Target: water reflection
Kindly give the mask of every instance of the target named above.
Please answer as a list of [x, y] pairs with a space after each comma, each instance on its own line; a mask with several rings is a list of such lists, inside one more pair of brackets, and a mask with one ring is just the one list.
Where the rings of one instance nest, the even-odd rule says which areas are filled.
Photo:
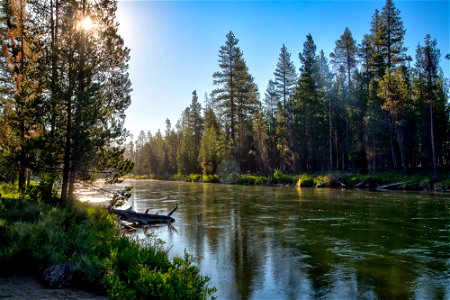
[[134, 187], [133, 197], [126, 206], [132, 205], [137, 211], [145, 211], [148, 207], [151, 212], [166, 213], [178, 202], [178, 209], [174, 215], [176, 232], [164, 226], [152, 230], [164, 240], [172, 255], [181, 255], [185, 250], [202, 259], [199, 264], [203, 273], [211, 277], [211, 284], [218, 288], [217, 296], [221, 299], [313, 299], [321, 298], [348, 299], [406, 298], [429, 299], [450, 299], [450, 271], [450, 196], [406, 193], [376, 193], [322, 189], [308, 189], [253, 187], [147, 181], [126, 182]]

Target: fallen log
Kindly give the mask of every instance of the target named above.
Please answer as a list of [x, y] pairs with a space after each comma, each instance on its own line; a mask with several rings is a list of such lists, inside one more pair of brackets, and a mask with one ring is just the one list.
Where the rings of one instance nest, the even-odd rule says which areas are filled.
[[376, 188], [376, 190], [381, 191], [385, 191], [398, 186], [403, 185], [411, 182], [415, 180], [408, 180], [408, 181], [393, 183], [383, 185]]
[[170, 216], [177, 210], [177, 204], [168, 215], [148, 214], [148, 210], [144, 213], [140, 213], [133, 211], [131, 207], [126, 210], [122, 210], [118, 209], [110, 208], [109, 211], [117, 215], [121, 218], [129, 222], [134, 223], [138, 223], [142, 225], [149, 225], [165, 223], [169, 224], [175, 222], [175, 219]]

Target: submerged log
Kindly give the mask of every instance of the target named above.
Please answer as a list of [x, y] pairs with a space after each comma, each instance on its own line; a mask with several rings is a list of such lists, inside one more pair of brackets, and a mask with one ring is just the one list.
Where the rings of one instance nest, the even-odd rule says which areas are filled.
[[140, 213], [133, 211], [131, 207], [126, 210], [115, 209], [113, 208], [109, 209], [109, 211], [116, 214], [123, 219], [129, 222], [134, 223], [138, 223], [144, 225], [149, 225], [165, 223], [171, 224], [176, 221], [170, 216], [177, 210], [177, 204], [168, 215], [148, 214], [148, 210], [144, 213]]

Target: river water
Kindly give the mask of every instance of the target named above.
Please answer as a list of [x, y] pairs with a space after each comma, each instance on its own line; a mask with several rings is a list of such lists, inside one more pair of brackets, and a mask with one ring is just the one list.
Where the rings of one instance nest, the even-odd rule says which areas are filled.
[[450, 194], [438, 194], [395, 192], [391, 193], [346, 190], [280, 187], [244, 186], [152, 181], [127, 181], [121, 185], [133, 185], [133, 194], [125, 207], [132, 205], [136, 211], [143, 212], [148, 208], [154, 213], [166, 214], [178, 203], [178, 209], [173, 216], [176, 220], [172, 228], [167, 226], [152, 229], [170, 251], [170, 255], [183, 255], [184, 249], [200, 259], [199, 265], [202, 273], [210, 277], [210, 284], [218, 289], [216, 296], [220, 299], [450, 299]]

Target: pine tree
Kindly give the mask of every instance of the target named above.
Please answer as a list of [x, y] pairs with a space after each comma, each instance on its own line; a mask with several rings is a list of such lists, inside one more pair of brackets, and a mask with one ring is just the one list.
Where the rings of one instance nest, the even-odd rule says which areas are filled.
[[296, 156], [293, 149], [291, 147], [291, 142], [289, 138], [289, 130], [288, 125], [286, 122], [286, 112], [282, 106], [280, 105], [275, 118], [275, 127], [274, 140], [276, 152], [276, 157], [273, 162], [275, 162], [274, 169], [277, 169], [283, 172], [288, 171], [294, 171]]
[[201, 140], [198, 160], [199, 160], [203, 174], [213, 174], [217, 173], [218, 167], [222, 159], [223, 153], [223, 142], [217, 130], [214, 126], [208, 126], [204, 131]]
[[164, 139], [165, 139], [168, 159], [168, 171], [170, 174], [174, 174], [178, 171], [178, 166], [177, 157], [179, 149], [179, 139], [177, 134], [173, 128], [172, 128], [170, 120], [167, 117], [166, 122], [166, 127]]
[[280, 100], [285, 110], [288, 110], [287, 106], [289, 98], [293, 96], [295, 92], [295, 88], [297, 83], [297, 76], [296, 72], [295, 67], [291, 59], [291, 55], [288, 51], [285, 45], [283, 44], [282, 48], [281, 48], [276, 69], [274, 73], [274, 81], [275, 89]]
[[195, 145], [197, 145], [196, 153], [197, 152], [198, 154], [198, 146], [200, 143], [200, 141], [203, 129], [203, 125], [204, 121], [202, 115], [201, 116], [202, 109], [201, 105], [198, 100], [197, 92], [194, 90], [192, 94], [192, 99], [189, 111], [190, 111], [189, 116], [189, 122], [191, 127]]
[[276, 117], [278, 113], [278, 110], [281, 104], [278, 94], [275, 88], [275, 82], [270, 79], [265, 93], [263, 111], [267, 125], [267, 147], [268, 155], [270, 158], [270, 166], [269, 166], [272, 171], [278, 167], [278, 158], [276, 146], [276, 140], [275, 136], [276, 130]]
[[218, 120], [213, 110], [210, 106], [206, 106], [204, 114], [204, 128], [200, 143], [199, 155], [198, 159], [203, 174], [213, 174], [217, 173], [218, 167], [222, 160], [224, 153], [224, 142], [220, 131], [219, 124]]
[[[336, 159], [341, 162], [340, 163], [341, 168], [345, 169], [348, 165], [348, 160], [352, 135], [350, 131], [351, 126], [350, 121], [351, 102], [353, 84], [352, 79], [352, 75], [357, 65], [356, 55], [358, 50], [356, 45], [356, 41], [353, 39], [351, 31], [346, 27], [344, 32], [341, 36], [340, 39], [335, 42], [335, 47], [332, 53], [330, 54], [331, 62], [338, 73], [338, 78], [335, 89], [337, 93], [335, 93], [333, 97], [328, 98], [337, 100], [334, 109], [345, 115], [337, 115], [338, 120], [336, 120], [336, 123], [343, 123], [343, 125], [337, 133], [339, 141], [336, 146], [344, 146], [339, 149], [340, 152]], [[362, 52], [366, 57], [368, 49], [365, 49]], [[346, 76], [341, 76], [342, 74], [346, 74]], [[331, 119], [332, 114], [330, 114]]]
[[193, 91], [191, 105], [184, 110], [181, 122], [182, 125], [180, 135], [181, 135], [180, 146], [178, 152], [178, 171], [183, 174], [198, 173], [199, 169], [198, 160], [200, 144], [203, 128], [203, 119], [201, 115], [201, 108], [196, 91]]
[[437, 47], [437, 41], [431, 39], [431, 35], [427, 35], [423, 46], [418, 45], [416, 53], [416, 65], [415, 92], [419, 107], [421, 107], [422, 131], [421, 136], [421, 143], [425, 151], [425, 164], [431, 167], [435, 176], [437, 176], [438, 161], [442, 161], [442, 149], [448, 127], [448, 104], [447, 106], [448, 96], [444, 89], [444, 80], [439, 68], [440, 51]]
[[[92, 179], [98, 171], [107, 170], [107, 182], [116, 182], [120, 175], [130, 170], [133, 164], [123, 159], [123, 144], [125, 140], [125, 132], [123, 127], [124, 113], [130, 102], [130, 84], [127, 73], [129, 53], [118, 33], [118, 25], [115, 19], [117, 1], [99, 1], [44, 0], [27, 2], [29, 6], [27, 17], [31, 32], [24, 36], [32, 37], [36, 39], [39, 60], [34, 69], [41, 74], [37, 79], [39, 88], [38, 94], [34, 96], [33, 114], [40, 116], [39, 123], [42, 136], [38, 145], [32, 145], [32, 152], [37, 149], [39, 154], [39, 165], [35, 164], [32, 169], [42, 178], [51, 175], [50, 188], [62, 167], [62, 183], [61, 196], [64, 201], [72, 195], [75, 181]], [[92, 29], [84, 28], [80, 25], [83, 18], [90, 18], [95, 25]], [[33, 72], [29, 69], [25, 76], [33, 76]]]
[[18, 172], [18, 183], [20, 191], [24, 190], [29, 169], [36, 163], [37, 150], [32, 146], [39, 140], [42, 133], [42, 111], [36, 111], [39, 107], [41, 87], [38, 82], [40, 75], [36, 72], [37, 58], [40, 45], [33, 36], [28, 19], [26, 4], [25, 0], [8, 0], [1, 3], [0, 12], [2, 21], [0, 51], [0, 59], [2, 63], [0, 72], [2, 80], [0, 89], [3, 111], [2, 109], [1, 127], [9, 134], [2, 142], [6, 144], [1, 147], [6, 150], [6, 164], [16, 164]]
[[380, 47], [379, 50], [384, 59], [384, 64], [387, 69], [393, 71], [395, 67], [403, 65], [408, 58], [406, 55], [407, 48], [403, 46], [404, 40], [405, 30], [403, 26], [403, 22], [400, 16], [400, 11], [395, 6], [392, 0], [386, 0], [385, 6], [382, 9], [380, 17], [380, 31], [375, 42]]
[[266, 90], [264, 100], [264, 106], [263, 110], [269, 124], [269, 132], [272, 132], [271, 128], [274, 128], [274, 120], [280, 103], [280, 99], [275, 87], [275, 83], [273, 80], [269, 80]]
[[261, 107], [256, 109], [254, 113], [253, 122], [253, 133], [252, 133], [256, 159], [256, 165], [254, 170], [261, 171], [265, 173], [269, 172], [269, 155], [268, 142], [269, 138], [267, 134], [268, 130]]
[[[328, 158], [329, 160], [327, 166], [330, 171], [334, 168], [333, 159], [333, 114], [334, 106], [332, 102], [332, 85], [333, 75], [329, 67], [328, 61], [325, 56], [323, 50], [321, 50], [318, 57], [318, 88], [320, 92], [321, 100], [319, 101], [327, 105], [326, 106], [327, 116], [324, 115], [325, 112], [322, 113], [322, 118], [328, 121]], [[324, 163], [321, 164], [324, 165]]]
[[244, 153], [246, 153], [250, 144], [250, 137], [252, 129], [251, 118], [256, 106], [258, 105], [258, 90], [253, 78], [249, 73], [246, 63], [243, 57], [243, 53], [237, 45], [238, 41], [232, 32], [228, 32], [226, 43], [219, 49], [219, 66], [221, 70], [213, 74], [213, 84], [220, 86], [212, 92], [213, 98], [213, 104], [217, 110], [220, 118], [224, 122], [223, 127], [225, 131], [227, 143], [233, 152], [226, 154], [234, 159], [242, 171], [249, 165], [245, 160]]
[[300, 77], [296, 92], [292, 106], [294, 110], [294, 132], [296, 133], [295, 142], [295, 149], [299, 156], [300, 162], [299, 170], [315, 171], [319, 169], [319, 157], [324, 157], [323, 149], [319, 149], [324, 145], [323, 138], [327, 136], [326, 131], [326, 118], [324, 114], [327, 111], [323, 93], [319, 85], [320, 76], [318, 58], [316, 54], [316, 46], [311, 35], [308, 33], [303, 50], [299, 55], [301, 64], [300, 71]]
[[342, 65], [345, 69], [347, 74], [347, 85], [350, 87], [352, 83], [351, 76], [352, 76], [352, 72], [356, 67], [357, 63], [356, 56], [357, 50], [356, 41], [353, 39], [351, 31], [346, 27], [344, 32], [341, 36], [340, 39], [335, 42], [335, 47], [333, 51], [330, 55], [331, 59], [331, 63], [334, 65], [336, 70], [339, 70]]
[[236, 142], [236, 126], [238, 93], [241, 88], [241, 82], [245, 72], [245, 66], [243, 63], [242, 53], [240, 49], [237, 45], [239, 41], [230, 30], [226, 37], [227, 39], [225, 45], [221, 46], [219, 53], [219, 66], [221, 70], [213, 74], [213, 84], [220, 86], [213, 91], [213, 103], [219, 112], [220, 116], [224, 119], [227, 136], [234, 145]]
[[402, 169], [405, 174], [409, 167], [408, 150], [410, 146], [408, 135], [408, 128], [412, 130], [412, 123], [408, 122], [408, 118], [412, 110], [410, 81], [407, 70], [404, 66], [403, 68], [396, 68], [394, 75], [387, 71], [380, 83], [378, 93], [379, 96], [385, 99], [383, 109], [389, 112], [393, 120], [394, 124], [393, 124], [396, 135], [396, 140], [398, 144]]

